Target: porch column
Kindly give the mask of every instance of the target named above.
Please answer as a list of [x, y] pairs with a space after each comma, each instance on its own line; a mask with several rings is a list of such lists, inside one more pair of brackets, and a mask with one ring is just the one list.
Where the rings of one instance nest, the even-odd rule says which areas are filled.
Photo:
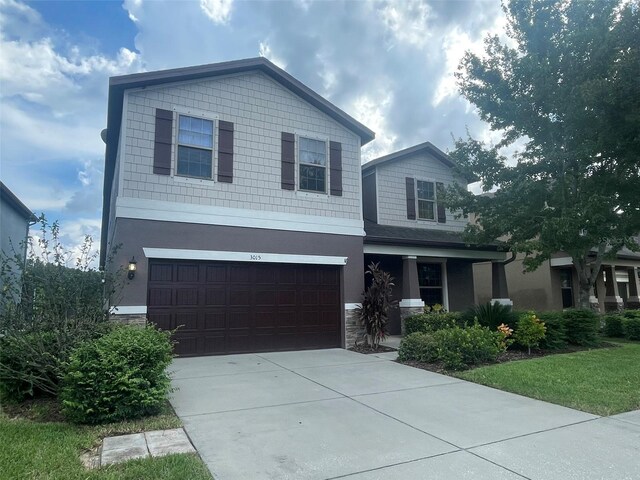
[[506, 277], [505, 264], [504, 262], [494, 261], [492, 263], [492, 296], [491, 303], [497, 303], [511, 307], [513, 306], [513, 303], [509, 297]]
[[629, 296], [627, 302], [626, 308], [631, 309], [640, 309], [640, 281], [638, 277], [638, 267], [628, 267], [627, 270], [629, 278]]
[[605, 291], [606, 295], [604, 301], [605, 312], [614, 311], [618, 311], [623, 309], [623, 301], [619, 294], [615, 271], [615, 267], [611, 265], [605, 265], [604, 267], [605, 277]]
[[417, 265], [417, 256], [403, 256], [403, 271], [402, 294], [402, 299], [399, 303], [401, 322], [401, 334], [405, 336], [405, 325], [404, 321], [407, 317], [424, 312], [424, 303], [421, 299], [420, 294]]

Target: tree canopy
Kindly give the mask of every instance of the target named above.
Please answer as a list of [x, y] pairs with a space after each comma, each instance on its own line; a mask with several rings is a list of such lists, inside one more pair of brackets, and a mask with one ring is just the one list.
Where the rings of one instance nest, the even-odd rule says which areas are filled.
[[[508, 24], [506, 40], [493, 36], [486, 37], [484, 54], [465, 53], [457, 74], [458, 85], [463, 96], [475, 106], [481, 118], [503, 138], [495, 145], [486, 145], [474, 138], [458, 139], [452, 155], [463, 171], [480, 179], [487, 195], [473, 195], [461, 187], [447, 191], [449, 207], [477, 215], [477, 223], [469, 226], [467, 235], [477, 242], [503, 237], [510, 251], [525, 253], [525, 267], [531, 271], [556, 252], [565, 252], [573, 258], [579, 276], [582, 304], [593, 286], [603, 257], [614, 254], [624, 246], [637, 251], [638, 245], [634, 238], [640, 231], [640, 8], [639, 1], [574, 0], [514, 0], [503, 5]], [[520, 146], [512, 161], [499, 154], [503, 147]]]

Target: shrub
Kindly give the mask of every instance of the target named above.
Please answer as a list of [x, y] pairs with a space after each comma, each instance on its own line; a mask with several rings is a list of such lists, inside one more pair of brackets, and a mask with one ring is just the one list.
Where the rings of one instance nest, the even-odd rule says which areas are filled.
[[368, 342], [372, 347], [377, 349], [381, 341], [385, 339], [387, 335], [386, 327], [389, 309], [395, 303], [392, 299], [393, 277], [387, 272], [380, 269], [378, 263], [371, 263], [368, 268], [365, 274], [372, 277], [371, 285], [367, 288], [363, 294], [363, 300], [361, 306], [356, 309], [356, 313], [366, 332]]
[[603, 333], [607, 336], [612, 337], [624, 337], [623, 322], [626, 318], [621, 315], [617, 314], [608, 314], [603, 317], [604, 327]]
[[460, 370], [479, 363], [494, 361], [505, 350], [501, 344], [503, 337], [499, 332], [493, 332], [486, 327], [475, 324], [469, 327], [455, 327], [434, 332], [433, 337], [437, 347], [438, 360], [443, 361], [445, 367], [454, 370]]
[[128, 326], [120, 326], [100, 338], [79, 346], [71, 355], [60, 396], [64, 413], [72, 422], [92, 424], [130, 419], [157, 413], [166, 399], [170, 386], [170, 381], [166, 369], [172, 360], [172, 345], [170, 341], [171, 332], [163, 332], [151, 326], [144, 328]]
[[599, 342], [598, 332], [599, 328], [599, 318], [597, 314], [590, 310], [580, 309], [566, 309], [562, 314], [566, 329], [567, 337], [568, 342], [575, 345], [586, 346], [596, 346]]
[[461, 323], [461, 314], [457, 312], [442, 312], [440, 313], [425, 313], [412, 316], [405, 319], [405, 324], [406, 334], [417, 332], [429, 333], [446, 328], [451, 328]]
[[546, 328], [545, 337], [540, 342], [539, 346], [543, 349], [554, 350], [563, 349], [567, 347], [567, 339], [565, 323], [562, 316], [562, 312], [545, 312], [538, 314], [538, 318], [544, 322]]
[[624, 310], [622, 313], [623, 316], [627, 318], [633, 318], [640, 319], [640, 310]]
[[634, 340], [640, 340], [640, 318], [625, 318], [623, 322], [623, 326], [624, 334], [627, 339]]
[[515, 326], [517, 319], [517, 315], [513, 312], [509, 306], [504, 305], [497, 303], [487, 303], [487, 304], [475, 306], [467, 312], [465, 314], [463, 319], [470, 325], [476, 321], [482, 326], [488, 327], [491, 330], [496, 330], [499, 325], [503, 324], [512, 328]]
[[424, 362], [431, 362], [436, 361], [438, 357], [437, 352], [437, 347], [433, 337], [431, 334], [419, 332], [414, 332], [404, 337], [401, 342], [398, 352], [398, 356], [401, 361], [414, 360]]
[[545, 336], [546, 328], [544, 323], [538, 318], [534, 312], [529, 312], [522, 315], [518, 321], [514, 335], [516, 342], [527, 348], [529, 356], [531, 353], [531, 347], [536, 347]]

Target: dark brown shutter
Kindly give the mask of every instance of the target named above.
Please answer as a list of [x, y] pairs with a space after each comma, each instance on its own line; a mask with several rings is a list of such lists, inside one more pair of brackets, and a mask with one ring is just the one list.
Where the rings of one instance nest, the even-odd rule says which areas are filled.
[[416, 219], [416, 212], [415, 189], [415, 185], [414, 178], [410, 177], [406, 177], [406, 192], [407, 214], [407, 219], [414, 220]]
[[336, 196], [342, 196], [342, 148], [340, 142], [330, 141], [330, 194]]
[[[437, 204], [437, 219], [438, 223], [446, 223], [446, 211], [445, 207], [442, 203], [438, 201]], [[436, 201], [439, 196], [444, 190], [444, 184], [437, 181], [436, 186]]]
[[281, 189], [291, 190], [295, 190], [295, 137], [293, 133], [282, 132], [281, 139]]
[[233, 179], [233, 158], [234, 124], [230, 122], [220, 120], [218, 123], [219, 127], [218, 144], [218, 182], [232, 183]]
[[154, 158], [153, 169], [153, 174], [170, 175], [171, 165], [172, 126], [173, 118], [173, 112], [161, 109], [156, 109], [155, 130]]

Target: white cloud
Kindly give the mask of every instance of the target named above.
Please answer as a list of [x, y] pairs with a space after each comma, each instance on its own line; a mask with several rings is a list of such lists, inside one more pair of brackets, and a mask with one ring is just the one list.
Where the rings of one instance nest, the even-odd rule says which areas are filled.
[[263, 57], [275, 64], [282, 69], [286, 69], [287, 65], [285, 61], [274, 54], [268, 42], [266, 40], [259, 43], [259, 56]]
[[216, 24], [224, 24], [228, 23], [231, 17], [233, 2], [233, 0], [200, 0], [200, 7], [207, 17]]
[[373, 159], [391, 152], [394, 148], [397, 138], [389, 129], [386, 122], [386, 115], [393, 102], [393, 95], [389, 90], [385, 91], [381, 89], [373, 95], [364, 95], [357, 98], [353, 103], [350, 109], [354, 117], [373, 130], [376, 134], [375, 140], [366, 145], [363, 149], [362, 154], [362, 160], [363, 162]]
[[431, 36], [429, 23], [432, 18], [429, 4], [419, 0], [408, 0], [400, 2], [387, 2], [384, 7], [380, 10], [380, 15], [385, 26], [399, 43], [405, 43], [409, 45], [421, 48], [425, 47]]

